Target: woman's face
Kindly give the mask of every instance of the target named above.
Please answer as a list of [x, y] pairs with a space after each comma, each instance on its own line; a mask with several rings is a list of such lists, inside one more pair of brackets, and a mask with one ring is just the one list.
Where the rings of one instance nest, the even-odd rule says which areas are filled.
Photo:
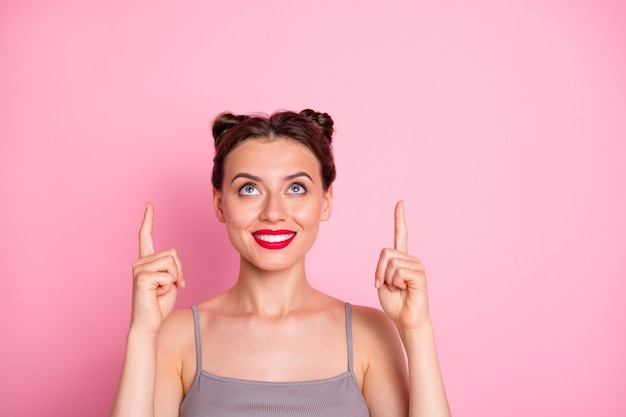
[[308, 148], [292, 140], [279, 138], [275, 140], [259, 139], [250, 139], [237, 146], [226, 158], [224, 166], [224, 179], [221, 191], [214, 190], [214, 203], [218, 220], [225, 223], [232, 244], [242, 257], [258, 268], [270, 271], [284, 270], [295, 265], [303, 265], [305, 255], [314, 243], [320, 223], [330, 217], [332, 206], [332, 187], [324, 192], [319, 162]]

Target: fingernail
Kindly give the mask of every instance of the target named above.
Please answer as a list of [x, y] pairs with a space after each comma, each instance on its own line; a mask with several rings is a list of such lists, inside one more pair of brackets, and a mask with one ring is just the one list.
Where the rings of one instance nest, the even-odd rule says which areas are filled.
[[379, 279], [376, 279], [375, 282], [375, 288], [379, 288], [381, 284]]

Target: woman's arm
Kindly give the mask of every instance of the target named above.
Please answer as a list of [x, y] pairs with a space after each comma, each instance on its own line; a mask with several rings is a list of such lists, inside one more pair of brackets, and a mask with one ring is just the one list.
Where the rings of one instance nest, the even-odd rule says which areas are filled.
[[404, 215], [403, 202], [396, 204], [395, 215], [394, 249], [383, 249], [380, 257], [375, 276], [375, 285], [378, 290], [382, 308], [395, 325], [402, 341], [408, 359], [409, 379], [409, 417], [451, 416], [436, 351], [434, 331], [429, 314], [426, 281], [424, 268], [419, 259], [407, 253], [407, 232]]
[[444, 387], [443, 380], [439, 365], [435, 344], [434, 331], [432, 325], [428, 324], [419, 329], [410, 330], [398, 329], [407, 354], [409, 373], [410, 409], [409, 416], [413, 417], [422, 416], [451, 416]]
[[[131, 324], [126, 343], [126, 352], [120, 381], [110, 417], [155, 417], [155, 388], [157, 384], [157, 370], [164, 367], [157, 365], [157, 352], [159, 341], [159, 334], [163, 323], [173, 310], [178, 287], [184, 287], [182, 265], [176, 251], [172, 249], [155, 253], [152, 238], [152, 231], [154, 219], [154, 210], [151, 204], [147, 204], [139, 235], [139, 259], [133, 263], [133, 300]], [[169, 372], [159, 370], [159, 374]], [[173, 369], [170, 365], [167, 369]]]
[[111, 417], [133, 416], [144, 417], [154, 417], [154, 395], [156, 376], [156, 353], [157, 335], [137, 333], [131, 329], [128, 334], [126, 344], [126, 350], [121, 377], [116, 397], [112, 408]]

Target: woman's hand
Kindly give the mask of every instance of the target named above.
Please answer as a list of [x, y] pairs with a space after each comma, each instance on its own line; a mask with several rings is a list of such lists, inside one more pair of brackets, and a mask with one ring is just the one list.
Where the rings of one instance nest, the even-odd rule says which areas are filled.
[[174, 308], [178, 287], [184, 288], [185, 284], [182, 264], [176, 249], [170, 249], [155, 253], [152, 235], [154, 220], [154, 207], [148, 202], [139, 233], [139, 257], [133, 264], [133, 275], [134, 279], [131, 330], [156, 334], [164, 321]]
[[378, 290], [379, 300], [384, 311], [397, 326], [405, 330], [416, 330], [425, 324], [430, 323], [425, 273], [424, 268], [419, 259], [408, 254], [407, 247], [407, 230], [405, 221], [403, 201], [396, 203], [394, 216], [395, 220], [394, 241], [394, 249], [386, 248], [382, 250], [375, 273], [375, 286]]

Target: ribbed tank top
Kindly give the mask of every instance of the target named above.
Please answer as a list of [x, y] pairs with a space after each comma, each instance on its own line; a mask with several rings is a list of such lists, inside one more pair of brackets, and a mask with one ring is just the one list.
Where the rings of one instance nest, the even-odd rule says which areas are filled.
[[325, 379], [297, 382], [275, 382], [255, 381], [223, 377], [202, 370], [202, 362], [200, 328], [198, 310], [196, 306], [192, 306], [195, 329], [197, 370], [191, 387], [180, 406], [180, 417], [277, 417], [281, 416], [300, 417], [369, 417], [369, 412], [353, 370], [353, 362], [351, 306], [346, 302], [346, 326], [348, 350], [348, 370], [340, 375]]

